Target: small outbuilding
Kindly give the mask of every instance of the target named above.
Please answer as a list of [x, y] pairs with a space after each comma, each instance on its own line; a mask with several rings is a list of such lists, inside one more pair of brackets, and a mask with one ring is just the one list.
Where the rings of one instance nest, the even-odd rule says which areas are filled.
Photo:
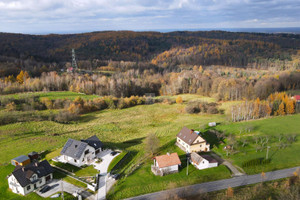
[[210, 168], [215, 167], [219, 166], [218, 165], [218, 163], [215, 159], [208, 155], [201, 155], [201, 156], [198, 154], [194, 152], [192, 152], [191, 155], [190, 159], [190, 163], [194, 165], [197, 168], [201, 170], [202, 169]]
[[21, 166], [25, 166], [31, 163], [30, 158], [28, 156], [24, 155], [21, 155], [17, 157], [12, 159], [11, 162], [12, 165], [16, 166], [20, 165]]
[[29, 157], [31, 161], [38, 160], [39, 156], [39, 154], [37, 152], [33, 151], [34, 152], [30, 152], [28, 155], [28, 157]]
[[154, 165], [151, 166], [151, 168], [152, 172], [156, 175], [164, 176], [164, 175], [173, 173], [177, 173], [180, 165], [181, 165], [181, 162], [177, 153], [171, 153], [173, 154], [167, 153], [166, 155], [156, 156], [154, 159]]

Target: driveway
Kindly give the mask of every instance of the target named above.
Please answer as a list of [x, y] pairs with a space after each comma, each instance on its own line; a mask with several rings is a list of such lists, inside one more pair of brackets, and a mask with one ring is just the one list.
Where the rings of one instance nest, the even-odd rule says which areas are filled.
[[96, 156], [102, 159], [102, 162], [98, 164], [97, 163], [93, 163], [95, 169], [100, 170], [99, 187], [97, 195], [97, 200], [101, 200], [106, 199], [106, 191], [107, 191], [106, 187], [106, 183], [108, 176], [107, 170], [108, 170], [109, 165], [113, 159], [114, 158], [120, 154], [118, 153], [113, 156], [109, 154], [113, 151], [111, 150], [105, 150], [101, 152]]
[[226, 166], [233, 174], [232, 176], [241, 176], [246, 174], [244, 172], [240, 172], [232, 163], [226, 160], [224, 160], [216, 154], [212, 152], [211, 151], [211, 156], [215, 158], [218, 162], [220, 164], [222, 164]]
[[183, 187], [162, 191], [143, 195], [135, 197], [129, 198], [126, 200], [141, 200], [172, 199], [172, 195], [176, 195], [180, 198], [181, 197], [185, 197], [197, 195], [203, 193], [221, 190], [226, 189], [229, 187], [236, 187], [253, 184], [258, 183], [264, 181], [269, 181], [293, 176], [294, 172], [300, 169], [300, 167], [296, 167], [292, 168], [275, 171], [267, 172], [266, 171], [264, 179], [260, 174], [239, 176], [229, 179], [225, 179], [217, 181], [209, 182]]
[[57, 193], [62, 191], [62, 190], [68, 193], [72, 194], [77, 193], [90, 200], [94, 200], [96, 198], [92, 194], [74, 185], [64, 181], [56, 179], [53, 179], [50, 183], [46, 184], [52, 188], [48, 191], [44, 193], [40, 193], [39, 191], [36, 191], [36, 193], [44, 198], [49, 197]]

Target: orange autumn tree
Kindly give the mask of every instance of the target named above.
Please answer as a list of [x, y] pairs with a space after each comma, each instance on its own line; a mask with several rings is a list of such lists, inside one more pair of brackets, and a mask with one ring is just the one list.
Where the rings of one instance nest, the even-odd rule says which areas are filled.
[[295, 113], [295, 101], [294, 101], [290, 99], [290, 100], [287, 101], [286, 106], [286, 112], [287, 114], [291, 114]]
[[284, 104], [282, 101], [281, 104], [280, 104], [278, 109], [277, 112], [278, 115], [285, 115], [285, 111], [284, 107], [285, 109]]

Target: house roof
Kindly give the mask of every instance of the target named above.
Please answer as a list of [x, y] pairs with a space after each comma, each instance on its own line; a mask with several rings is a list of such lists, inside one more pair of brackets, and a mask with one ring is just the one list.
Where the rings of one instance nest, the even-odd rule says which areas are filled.
[[191, 153], [191, 158], [192, 162], [193, 162], [198, 165], [205, 159], [206, 160], [210, 163], [217, 163], [217, 161], [210, 156], [208, 155], [204, 155], [200, 156], [200, 155], [194, 152]]
[[217, 160], [216, 160], [212, 157], [209, 155], [202, 155], [203, 158], [209, 161], [209, 163], [217, 163]]
[[11, 159], [18, 162], [19, 163], [21, 163], [31, 158], [27, 157], [29, 156], [27, 156], [23, 155], [19, 156], [15, 158]]
[[296, 101], [300, 100], [300, 95], [295, 95], [294, 97]]
[[38, 154], [38, 153], [34, 151], [29, 153], [28, 152], [28, 156], [33, 156]]
[[79, 159], [83, 153], [86, 148], [88, 144], [85, 142], [80, 141], [72, 139], [68, 139], [68, 140], [64, 146], [61, 152], [62, 155], [65, 155], [71, 157], [75, 159]]
[[178, 137], [182, 140], [189, 145], [190, 145], [196, 140], [199, 135], [194, 131], [186, 127], [183, 127], [179, 133], [177, 134], [177, 138]]
[[103, 144], [95, 134], [94, 136], [92, 136], [89, 138], [85, 140], [82, 140], [82, 142], [84, 142], [88, 143], [88, 145], [96, 149], [98, 149], [104, 146], [103, 145]]
[[180, 165], [181, 163], [181, 162], [179, 158], [177, 153], [173, 153], [171, 154], [162, 155], [160, 156], [156, 156], [155, 159], [159, 167], [160, 168], [176, 165]]
[[41, 162], [37, 162], [31, 163], [28, 165], [24, 167], [20, 166], [16, 166], [13, 172], [12, 173], [22, 187], [24, 187], [31, 183], [30, 179], [33, 174], [38, 174], [36, 175], [40, 178], [54, 172], [51, 166], [46, 159]]

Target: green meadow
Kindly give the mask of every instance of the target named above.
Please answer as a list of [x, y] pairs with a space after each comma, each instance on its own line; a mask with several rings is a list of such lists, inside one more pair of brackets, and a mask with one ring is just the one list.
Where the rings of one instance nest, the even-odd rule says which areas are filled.
[[[62, 124], [51, 121], [33, 121], [16, 123], [0, 126], [0, 174], [1, 178], [0, 191], [9, 199], [17, 196], [9, 191], [5, 177], [13, 170], [12, 166], [4, 166], [14, 157], [34, 151], [42, 152], [46, 159], [50, 159], [58, 155], [68, 138], [83, 139], [96, 134], [107, 147], [125, 150], [129, 154], [123, 163], [118, 166], [117, 172], [122, 173], [122, 177], [108, 194], [109, 199], [118, 199], [171, 188], [230, 177], [230, 173], [225, 166], [203, 170], [196, 170], [193, 166], [189, 166], [190, 173], [186, 177], [186, 166], [184, 153], [174, 145], [176, 136], [183, 126], [197, 130], [202, 130], [210, 121], [219, 123], [216, 129], [223, 132], [227, 135], [231, 134], [235, 135], [237, 143], [244, 138], [248, 139], [248, 144], [244, 146], [237, 144], [237, 150], [227, 155], [223, 148], [226, 144], [221, 144], [212, 148], [213, 151], [220, 155], [223, 159], [227, 159], [240, 167], [246, 162], [252, 159], [263, 158], [266, 154], [266, 149], [256, 152], [253, 136], [269, 137], [268, 147], [270, 146], [269, 153], [270, 163], [265, 165], [242, 168], [249, 174], [296, 166], [300, 165], [300, 157], [296, 155], [300, 150], [300, 114], [235, 123], [229, 122], [227, 114], [187, 114], [184, 110], [187, 101], [196, 99], [211, 102], [215, 99], [196, 95], [180, 95], [184, 99], [184, 104], [168, 104], [160, 103], [149, 105], [141, 105], [124, 109], [109, 109], [82, 115], [79, 121], [68, 124]], [[168, 152], [178, 152], [183, 163], [179, 173], [161, 177], [157, 177], [152, 174], [150, 168], [152, 162], [151, 158], [145, 156], [145, 139], [149, 133], [155, 133], [160, 141], [160, 154]], [[44, 97], [48, 97], [52, 99], [66, 98], [75, 99], [80, 94], [69, 92], [50, 92], [48, 93], [34, 93]], [[296, 140], [283, 148], [278, 148], [278, 134], [286, 135], [296, 134]], [[219, 106], [227, 111], [234, 102], [225, 102]], [[251, 125], [251, 132], [240, 131]], [[94, 95], [85, 95], [84, 98], [94, 98]], [[91, 170], [87, 170], [84, 174], [89, 174]]]

